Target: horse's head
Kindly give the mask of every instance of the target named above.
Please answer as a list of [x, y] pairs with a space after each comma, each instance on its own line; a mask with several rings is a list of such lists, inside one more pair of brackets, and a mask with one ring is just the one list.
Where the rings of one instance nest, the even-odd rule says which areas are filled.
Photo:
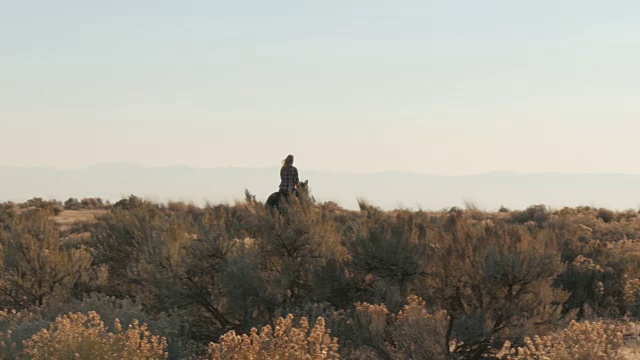
[[299, 192], [301, 192], [308, 193], [309, 189], [308, 184], [308, 180], [306, 180], [298, 183], [297, 187], [296, 187]]

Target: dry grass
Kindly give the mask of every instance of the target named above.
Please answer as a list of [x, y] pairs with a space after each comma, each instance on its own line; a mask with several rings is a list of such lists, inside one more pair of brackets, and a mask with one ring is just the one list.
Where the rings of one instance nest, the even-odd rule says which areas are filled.
[[54, 217], [55, 223], [62, 229], [71, 225], [75, 223], [82, 222], [95, 222], [97, 217], [106, 213], [108, 210], [64, 210], [58, 215]]
[[634, 255], [639, 256], [640, 254], [640, 241], [635, 240], [631, 240], [625, 239], [611, 245], [611, 246], [615, 246], [618, 251], [623, 254], [630, 256], [630, 255]]

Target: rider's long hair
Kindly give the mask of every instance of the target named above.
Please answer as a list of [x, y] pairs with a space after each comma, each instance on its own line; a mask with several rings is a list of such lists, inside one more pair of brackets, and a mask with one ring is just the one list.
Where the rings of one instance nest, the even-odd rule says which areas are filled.
[[282, 166], [293, 166], [294, 156], [290, 154], [282, 161]]

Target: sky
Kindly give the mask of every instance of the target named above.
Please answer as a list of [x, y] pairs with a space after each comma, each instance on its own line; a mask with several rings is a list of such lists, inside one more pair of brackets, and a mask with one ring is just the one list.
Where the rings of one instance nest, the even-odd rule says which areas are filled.
[[106, 162], [125, 161], [149, 166], [182, 165], [202, 168], [277, 166], [287, 154], [294, 154], [301, 174], [306, 169], [341, 172], [368, 173], [390, 170], [432, 174], [459, 175], [492, 172], [617, 173], [640, 174], [637, 145], [640, 123], [640, 3], [636, 1], [541, 0], [533, 1], [494, 0], [386, 1], [370, 0], [276, 1], [222, 0], [193, 1], [108, 0], [0, 1], [0, 165], [48, 167], [74, 169]]

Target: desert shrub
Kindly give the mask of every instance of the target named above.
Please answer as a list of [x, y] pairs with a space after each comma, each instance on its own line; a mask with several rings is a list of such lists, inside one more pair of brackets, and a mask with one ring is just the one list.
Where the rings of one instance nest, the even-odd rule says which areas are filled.
[[103, 292], [121, 298], [128, 296], [139, 298], [146, 306], [148, 311], [161, 312], [175, 305], [176, 297], [180, 295], [180, 275], [183, 271], [183, 264], [187, 260], [184, 256], [185, 247], [194, 239], [190, 222], [180, 214], [173, 214], [155, 204], [139, 200], [133, 200], [130, 208], [117, 207], [103, 217], [99, 225], [93, 229], [91, 247], [95, 249], [95, 264], [107, 267], [111, 281], [107, 287], [103, 287]]
[[578, 317], [581, 318], [588, 314], [593, 310], [599, 309], [605, 294], [605, 278], [610, 270], [608, 271], [591, 259], [579, 254], [571, 263], [567, 269], [558, 280], [566, 290], [570, 290], [571, 294], [565, 305], [566, 310], [575, 309], [579, 309]]
[[167, 205], [167, 210], [174, 213], [179, 214], [179, 213], [188, 215], [191, 219], [196, 219], [204, 213], [203, 209], [200, 208], [195, 205], [190, 203], [178, 202], [169, 202]]
[[[255, 209], [254, 222], [247, 222], [245, 232], [250, 240], [241, 244], [246, 252], [253, 253], [253, 275], [244, 273], [243, 277], [260, 280], [253, 289], [253, 299], [263, 293], [264, 306], [273, 308], [283, 315], [295, 312], [309, 302], [333, 301], [332, 296], [325, 291], [332, 281], [343, 281], [346, 269], [338, 265], [348, 254], [341, 242], [341, 237], [335, 225], [326, 218], [320, 208], [309, 202], [292, 201], [281, 205], [278, 212], [271, 212], [263, 209]], [[231, 276], [226, 279], [227, 284], [241, 283], [246, 281], [235, 276]], [[228, 270], [232, 269], [233, 264], [243, 260], [235, 256], [229, 262]], [[227, 275], [240, 274], [235, 271], [228, 271]], [[330, 277], [322, 278], [322, 274]]]
[[640, 316], [640, 279], [635, 278], [633, 279], [629, 279], [625, 282], [624, 295], [624, 301], [629, 315], [636, 317]]
[[147, 324], [148, 330], [167, 339], [168, 345], [167, 350], [171, 359], [181, 359], [186, 358], [192, 346], [181, 329], [186, 326], [184, 313], [176, 312], [152, 316], [144, 312], [141, 305], [135, 301], [127, 299], [118, 299], [101, 294], [88, 294], [82, 299], [73, 299], [64, 302], [50, 301], [39, 307], [20, 311], [0, 311], [0, 359], [16, 359], [22, 351], [24, 340], [29, 339], [40, 330], [49, 328], [61, 314], [96, 312], [107, 329], [114, 329], [120, 324], [124, 329], [133, 326], [137, 321]]
[[550, 227], [557, 228], [562, 227], [566, 230], [571, 231], [570, 227], [579, 227], [587, 232], [582, 232], [586, 239], [591, 240], [597, 240], [603, 242], [616, 242], [627, 239], [632, 240], [640, 240], [640, 222], [637, 218], [637, 214], [633, 211], [617, 212], [602, 208], [597, 210], [591, 208], [579, 209], [581, 210], [572, 209], [555, 212]]
[[424, 300], [412, 294], [407, 300], [408, 304], [399, 313], [391, 318], [393, 322], [390, 328], [390, 332], [393, 342], [391, 346], [395, 359], [443, 359], [447, 357], [449, 353], [449, 345], [447, 342], [448, 323], [449, 319], [446, 311], [442, 311], [432, 314], [429, 311]]
[[47, 298], [53, 298], [61, 300], [68, 298], [74, 285], [81, 280], [91, 266], [92, 257], [86, 248], [63, 248], [60, 244], [59, 234], [53, 222], [49, 218], [51, 213], [38, 209], [24, 211], [11, 222], [7, 224], [6, 236], [0, 237], [0, 305], [9, 306], [15, 308], [24, 308], [34, 305], [42, 305]]
[[91, 293], [84, 295], [82, 299], [74, 299], [64, 302], [50, 302], [38, 309], [38, 313], [46, 320], [52, 322], [61, 314], [74, 313], [88, 313], [92, 311], [97, 313], [108, 328], [114, 328], [117, 321], [125, 328], [133, 324], [135, 320], [146, 323], [150, 331], [168, 338], [170, 336], [176, 337], [181, 335], [178, 330], [179, 326], [183, 325], [184, 320], [179, 312], [173, 311], [167, 313], [155, 314], [150, 314], [144, 311], [144, 307], [140, 300], [126, 298], [120, 299], [100, 293]]
[[0, 312], [0, 359], [5, 360], [14, 359], [18, 358], [22, 351], [23, 347], [23, 341], [29, 339], [40, 330], [47, 327], [50, 323], [42, 318], [38, 312], [34, 312], [27, 310], [15, 311], [17, 310], [5, 310]]
[[515, 222], [520, 223], [535, 222], [538, 226], [543, 227], [551, 218], [551, 213], [544, 204], [540, 204], [538, 205], [533, 205], [528, 207], [523, 211], [514, 211], [512, 214], [512, 218]]
[[[231, 330], [244, 335], [289, 314], [310, 319], [322, 317], [339, 341], [343, 358], [439, 358], [444, 351], [449, 358], [478, 359], [495, 356], [506, 339], [522, 348], [525, 337], [545, 336], [566, 326], [577, 311], [583, 320], [593, 316], [640, 316], [640, 246], [636, 240], [640, 235], [640, 219], [635, 212], [614, 212], [590, 207], [566, 208], [551, 212], [542, 204], [519, 211], [488, 212], [456, 208], [435, 212], [402, 210], [386, 211], [360, 200], [360, 211], [347, 211], [331, 203], [317, 204], [309, 197], [284, 203], [278, 211], [270, 211], [247, 191], [245, 201], [230, 205], [208, 205], [202, 208], [184, 203], [158, 204], [133, 196], [121, 200], [94, 223], [75, 224], [59, 234], [45, 200], [34, 198], [20, 209], [11, 204], [0, 204], [0, 306], [16, 309], [30, 308], [31, 315], [18, 311], [0, 321], [0, 336], [14, 355], [22, 352], [21, 342], [52, 323], [61, 314], [96, 311], [107, 328], [114, 328], [116, 317], [125, 327], [138, 318], [155, 334], [167, 337], [169, 356], [176, 359], [206, 352], [210, 342]], [[66, 205], [95, 207], [98, 203], [73, 199]]]
[[[106, 202], [101, 198], [97, 197], [91, 198], [84, 198], [80, 200], [76, 198], [71, 197], [64, 202], [64, 210], [77, 210], [84, 209], [88, 210], [101, 209], [108, 207], [108, 202]], [[128, 201], [132, 198], [124, 200]]]
[[62, 208], [62, 202], [53, 199], [51, 200], [46, 200], [42, 198], [38, 197], [33, 197], [35, 198], [30, 199], [23, 203], [19, 204], [20, 208], [26, 209], [29, 208], [35, 208], [43, 210], [53, 211], [55, 207], [56, 208]]
[[391, 357], [386, 345], [385, 346], [387, 321], [389, 320], [390, 313], [384, 304], [379, 305], [364, 303], [356, 303], [353, 318], [348, 322], [351, 327], [350, 336], [344, 339], [353, 344], [349, 344], [358, 351], [362, 348], [370, 348], [378, 357], [385, 358]]
[[600, 208], [597, 213], [597, 217], [606, 223], [611, 223], [615, 218], [615, 213], [612, 211], [604, 208]]
[[84, 198], [80, 200], [80, 204], [82, 209], [100, 209], [105, 208], [106, 205], [102, 198], [98, 197], [94, 197], [90, 198]]
[[152, 332], [168, 339], [167, 351], [172, 359], [184, 359], [189, 351], [188, 342], [180, 331], [180, 327], [185, 325], [182, 314], [171, 314], [159, 316], [151, 316], [142, 311], [142, 307], [134, 301], [127, 299], [117, 299], [101, 294], [89, 294], [83, 300], [73, 299], [68, 302], [49, 302], [40, 307], [19, 311], [0, 311], [0, 359], [17, 359], [23, 351], [24, 341], [31, 338], [42, 329], [49, 329], [61, 314], [78, 313], [88, 314], [94, 311], [107, 329], [116, 329], [119, 325], [123, 328], [135, 327], [137, 322], [148, 324], [147, 329]]
[[219, 343], [211, 343], [209, 347], [209, 358], [217, 360], [228, 359], [324, 359], [340, 359], [338, 342], [336, 338], [332, 338], [330, 332], [325, 326], [324, 319], [319, 317], [312, 329], [306, 317], [301, 318], [299, 326], [295, 326], [293, 314], [283, 318], [279, 318], [274, 330], [269, 324], [259, 331], [254, 327], [248, 335], [238, 335], [233, 331], [227, 333], [221, 337]]
[[33, 359], [69, 359], [73, 358], [92, 359], [111, 359], [115, 357], [121, 359], [167, 359], [166, 346], [166, 339], [151, 334], [146, 325], [140, 325], [135, 319], [125, 332], [117, 320], [113, 332], [109, 331], [96, 312], [90, 312], [86, 315], [81, 313], [70, 313], [57, 318], [55, 322], [47, 329], [41, 330], [30, 339], [24, 342], [23, 356]]
[[5, 224], [14, 220], [17, 215], [19, 211], [19, 208], [17, 204], [10, 202], [6, 202], [4, 203], [0, 203], [0, 230], [1, 232]]
[[405, 212], [400, 212], [391, 217], [379, 211], [368, 211], [355, 225], [353, 239], [348, 244], [351, 255], [351, 266], [359, 277], [369, 282], [373, 291], [367, 300], [374, 302], [383, 302], [394, 311], [398, 309], [403, 301], [415, 288], [417, 279], [426, 275], [427, 265], [430, 260], [425, 226], [416, 215]]
[[224, 293], [229, 299], [227, 310], [236, 319], [238, 330], [245, 332], [256, 326], [267, 323], [272, 323], [278, 307], [282, 307], [289, 295], [284, 289], [288, 285], [283, 282], [281, 277], [270, 276], [266, 269], [268, 265], [257, 247], [248, 244], [239, 244], [231, 255], [226, 259], [219, 283], [223, 286]]
[[566, 329], [547, 336], [536, 336], [532, 338], [526, 337], [524, 346], [513, 348], [508, 342], [499, 357], [508, 360], [541, 359], [574, 360], [588, 359], [593, 360], [609, 360], [624, 359], [620, 351], [624, 343], [623, 338], [623, 332], [622, 327], [611, 322], [603, 321], [592, 322], [588, 321], [580, 322], [572, 321]]
[[456, 223], [449, 226], [447, 232], [435, 232], [436, 246], [423, 288], [417, 288], [417, 293], [447, 311], [450, 317], [448, 339], [454, 346], [453, 352], [466, 359], [474, 359], [492, 353], [498, 345], [497, 339], [520, 339], [528, 334], [552, 330], [566, 319], [562, 312], [562, 303], [568, 298], [568, 293], [554, 287], [553, 282], [564, 269], [552, 233], [533, 227], [496, 223], [490, 220], [472, 223], [456, 217]]
[[365, 303], [356, 303], [352, 318], [347, 321], [348, 329], [344, 334], [344, 339], [340, 337], [341, 341], [350, 347], [342, 352], [346, 358], [410, 359], [443, 359], [449, 357], [449, 347], [447, 341], [448, 322], [449, 318], [446, 311], [432, 312], [427, 306], [424, 300], [412, 294], [406, 299], [407, 303], [397, 314], [391, 313], [384, 304], [376, 305]]
[[[207, 222], [198, 225], [195, 234], [195, 238], [186, 245], [184, 251], [184, 266], [180, 273], [180, 299], [185, 304], [192, 304], [198, 307], [201, 312], [195, 310], [194, 317], [190, 319], [191, 327], [194, 332], [192, 336], [209, 342], [212, 333], [216, 337], [222, 334], [229, 328], [237, 328], [237, 323], [230, 313], [237, 304], [229, 300], [229, 294], [225, 290], [225, 279], [224, 272], [229, 260], [229, 253], [239, 245], [231, 239], [222, 225], [214, 222]], [[232, 289], [241, 288], [243, 282], [238, 282]], [[254, 308], [243, 309], [249, 311]]]
[[132, 194], [128, 198], [123, 198], [115, 203], [113, 206], [116, 209], [131, 210], [136, 208], [140, 206], [146, 206], [155, 205], [150, 202], [143, 199]]
[[64, 202], [64, 209], [67, 210], [78, 210], [81, 208], [81, 204], [79, 200], [76, 198], [71, 197]]
[[627, 281], [640, 277], [640, 253], [637, 241], [627, 240], [612, 242], [604, 242], [596, 240], [566, 242], [563, 246], [564, 257], [568, 264], [566, 271], [557, 279], [556, 285], [570, 292], [571, 296], [565, 305], [565, 310], [578, 309], [580, 318], [587, 318], [592, 315], [617, 317], [633, 310], [634, 304], [625, 301]]
[[[143, 312], [157, 315], [174, 311], [182, 311], [186, 330], [182, 333], [193, 340], [203, 342], [204, 348], [213, 337], [218, 337], [230, 329], [237, 329], [242, 322], [244, 311], [253, 312], [254, 308], [242, 309], [243, 313], [234, 313], [237, 304], [229, 299], [222, 273], [229, 261], [229, 252], [241, 243], [230, 234], [242, 234], [244, 223], [252, 224], [248, 210], [241, 207], [213, 206], [200, 210], [176, 204], [166, 207], [140, 200], [135, 200], [125, 206], [121, 204], [115, 207], [101, 219], [100, 226], [93, 230], [92, 247], [96, 248], [96, 263], [108, 268], [110, 282], [102, 288], [106, 294], [120, 298], [131, 297], [144, 304]], [[229, 284], [229, 290], [239, 288], [238, 284]], [[260, 324], [265, 324], [262, 317]]]

